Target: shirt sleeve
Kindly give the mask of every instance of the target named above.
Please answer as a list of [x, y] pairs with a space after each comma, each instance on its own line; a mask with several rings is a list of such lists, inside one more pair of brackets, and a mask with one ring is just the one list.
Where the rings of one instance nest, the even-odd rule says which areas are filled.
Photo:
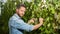
[[19, 20], [13, 20], [13, 23], [10, 25], [18, 29], [24, 30], [28, 31], [28, 32], [33, 30], [33, 25], [30, 25], [26, 23], [22, 20], [21, 19]]

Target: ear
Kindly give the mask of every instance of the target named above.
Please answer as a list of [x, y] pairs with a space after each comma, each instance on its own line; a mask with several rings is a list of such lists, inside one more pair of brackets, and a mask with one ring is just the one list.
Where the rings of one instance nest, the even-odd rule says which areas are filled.
[[18, 13], [18, 9], [16, 9], [17, 14]]

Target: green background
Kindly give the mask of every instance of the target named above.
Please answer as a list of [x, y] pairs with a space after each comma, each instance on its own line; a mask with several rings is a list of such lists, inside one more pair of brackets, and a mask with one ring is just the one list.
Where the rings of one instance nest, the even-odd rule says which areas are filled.
[[[30, 32], [28, 32], [24, 31], [24, 34], [59, 34], [60, 30], [60, 0], [46, 0], [45, 4], [44, 2], [41, 1], [43, 0], [32, 0], [32, 2], [26, 2], [28, 1], [23, 2], [22, 0], [14, 0], [16, 1], [12, 0], [7, 0], [7, 1], [3, 6], [1, 1], [1, 7], [4, 9], [1, 9], [0, 23], [0, 34], [8, 34], [9, 33], [8, 24], [9, 18], [15, 13], [16, 5], [20, 3], [24, 3], [26, 6], [26, 10], [27, 8], [26, 13], [23, 17], [22, 19], [27, 23], [28, 20], [32, 18], [36, 18], [36, 19], [35, 23], [31, 23], [32, 25], [39, 24], [37, 23], [39, 18], [41, 17], [44, 18], [44, 22], [43, 26], [42, 26], [38, 29], [34, 31]], [[43, 7], [43, 5], [44, 5], [44, 6]]]

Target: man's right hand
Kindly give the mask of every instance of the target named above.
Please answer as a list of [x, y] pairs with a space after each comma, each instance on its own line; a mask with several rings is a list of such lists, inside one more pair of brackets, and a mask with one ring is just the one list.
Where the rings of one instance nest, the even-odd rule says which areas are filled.
[[34, 19], [36, 18], [31, 18], [33, 19], [28, 20], [28, 24], [33, 23], [34, 23]]

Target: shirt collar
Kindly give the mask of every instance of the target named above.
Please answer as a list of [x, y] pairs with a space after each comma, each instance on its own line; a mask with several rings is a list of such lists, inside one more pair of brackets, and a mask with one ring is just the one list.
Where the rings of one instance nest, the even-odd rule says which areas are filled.
[[18, 18], [22, 18], [19, 16], [17, 16], [19, 15], [15, 13], [14, 16]]

